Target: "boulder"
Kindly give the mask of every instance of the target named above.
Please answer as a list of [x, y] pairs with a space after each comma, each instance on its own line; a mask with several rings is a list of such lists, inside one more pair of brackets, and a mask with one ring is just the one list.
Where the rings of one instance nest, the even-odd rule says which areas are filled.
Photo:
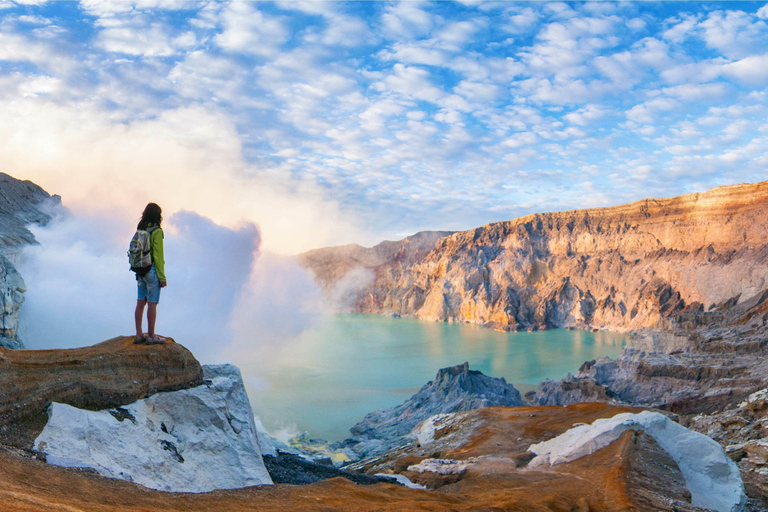
[[105, 476], [134, 482], [153, 489], [174, 492], [206, 492], [216, 489], [231, 489], [272, 483], [262, 458], [255, 423], [239, 370], [233, 365], [204, 366], [205, 383], [190, 389], [157, 394], [124, 406], [104, 411], [89, 411], [58, 403], [51, 404], [48, 423], [35, 441], [34, 448], [45, 456], [48, 463], [66, 467], [91, 468]]
[[189, 350], [170, 339], [163, 345], [135, 345], [132, 336], [122, 336], [88, 347], [69, 349], [33, 350], [15, 350], [0, 348], [0, 443], [28, 449], [47, 421], [47, 412], [51, 403], [56, 402], [83, 409], [96, 410], [107, 409], [129, 404], [137, 400], [162, 391], [173, 391], [200, 385], [203, 381], [203, 369]]

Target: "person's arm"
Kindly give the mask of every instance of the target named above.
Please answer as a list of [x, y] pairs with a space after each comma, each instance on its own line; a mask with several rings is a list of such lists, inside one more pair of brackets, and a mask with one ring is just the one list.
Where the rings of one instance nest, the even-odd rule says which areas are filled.
[[158, 228], [151, 233], [151, 249], [152, 261], [155, 267], [161, 285], [166, 282], [167, 282], [164, 269], [164, 251], [163, 244], [164, 236], [162, 228]]

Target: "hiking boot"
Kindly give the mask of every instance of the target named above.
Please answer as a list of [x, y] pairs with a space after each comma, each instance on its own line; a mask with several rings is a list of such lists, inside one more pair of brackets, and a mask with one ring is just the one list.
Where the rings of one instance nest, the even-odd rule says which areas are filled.
[[136, 344], [142, 344], [146, 342], [147, 341], [147, 337], [146, 336], [142, 336], [136, 335], [134, 338], [133, 343]]
[[160, 336], [156, 335], [153, 337], [148, 337], [145, 342], [148, 345], [160, 344], [164, 344], [166, 341], [166, 339]]

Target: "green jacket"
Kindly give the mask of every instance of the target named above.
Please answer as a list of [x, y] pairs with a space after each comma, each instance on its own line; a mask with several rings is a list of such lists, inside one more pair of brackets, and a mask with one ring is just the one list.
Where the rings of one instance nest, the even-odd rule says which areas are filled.
[[158, 228], [153, 230], [150, 236], [150, 247], [152, 262], [154, 264], [159, 281], [167, 281], [164, 270], [164, 251], [163, 244], [164, 236], [162, 228]]

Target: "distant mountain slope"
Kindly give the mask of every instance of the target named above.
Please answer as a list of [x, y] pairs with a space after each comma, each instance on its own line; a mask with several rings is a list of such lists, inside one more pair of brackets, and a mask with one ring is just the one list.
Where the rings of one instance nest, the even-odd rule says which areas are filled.
[[22, 278], [15, 268], [13, 262], [17, 262], [21, 249], [26, 245], [36, 243], [34, 236], [27, 228], [29, 223], [45, 224], [52, 219], [48, 212], [60, 203], [60, 196], [51, 196], [40, 187], [32, 182], [19, 180], [0, 172], [0, 347], [21, 348], [22, 344], [17, 335], [19, 310], [26, 287]]
[[665, 199], [647, 199], [623, 206], [531, 215], [437, 238], [432, 249], [413, 251], [408, 257], [379, 255], [367, 259], [351, 257], [349, 246], [323, 249], [303, 254], [299, 261], [312, 270], [327, 291], [356, 268], [367, 268], [373, 273], [372, 280], [353, 294], [350, 310], [408, 316], [432, 320], [470, 322], [502, 330], [583, 327], [629, 330], [650, 326], [663, 326], [681, 313], [693, 314], [716, 307], [727, 300], [740, 301], [768, 288], [768, 182], [716, 188], [710, 191]]

